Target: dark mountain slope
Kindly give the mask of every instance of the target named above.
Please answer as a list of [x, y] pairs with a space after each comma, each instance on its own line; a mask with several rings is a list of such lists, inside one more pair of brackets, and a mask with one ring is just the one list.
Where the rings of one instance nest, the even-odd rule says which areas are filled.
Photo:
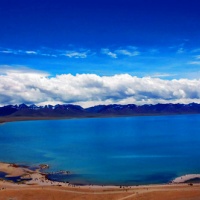
[[53, 105], [40, 106], [32, 105], [29, 106], [24, 104], [16, 105], [11, 105], [0, 107], [0, 114], [1, 118], [4, 117], [13, 117], [11, 118], [20, 117], [34, 117], [32, 118], [42, 117], [49, 118], [47, 117], [53, 118], [70, 117], [68, 118], [77, 117], [75, 118], [84, 117], [99, 117], [122, 116], [146, 115], [155, 115], [178, 114], [200, 114], [200, 104], [193, 103], [189, 104], [164, 104], [148, 105], [144, 105], [138, 106], [133, 104], [123, 105], [116, 104], [108, 105], [100, 105], [84, 109], [81, 106], [68, 104], [51, 106]]

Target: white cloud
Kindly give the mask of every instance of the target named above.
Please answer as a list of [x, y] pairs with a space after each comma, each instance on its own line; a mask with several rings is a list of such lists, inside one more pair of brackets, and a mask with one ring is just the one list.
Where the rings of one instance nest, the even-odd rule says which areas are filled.
[[85, 107], [100, 104], [110, 104], [114, 103], [125, 104], [131, 103], [138, 104], [172, 103], [185, 103], [196, 102], [200, 103], [200, 80], [195, 79], [193, 80], [183, 79], [175, 80], [163, 80], [159, 78], [146, 77], [140, 78], [126, 74], [122, 74], [111, 76], [99, 76], [95, 74], [78, 74], [74, 76], [69, 74], [58, 75], [54, 77], [49, 77], [47, 73], [30, 70], [24, 70], [4, 70], [4, 73], [0, 75], [0, 105], [25, 103], [48, 104], [49, 101], [53, 104], [60, 103], [68, 103], [79, 104]]
[[181, 49], [180, 47], [177, 51], [178, 54], [183, 54], [185, 51], [185, 49], [181, 47]]
[[150, 76], [154, 78], [168, 77], [175, 76], [176, 74], [160, 73], [156, 73], [152, 75]]
[[57, 57], [57, 55], [53, 54], [45, 53], [41, 53], [38, 55], [42, 56], [51, 57]]
[[198, 61], [200, 59], [200, 55], [196, 55], [195, 57]]
[[24, 50], [8, 49], [4, 49], [0, 51], [0, 53], [5, 54], [23, 55], [27, 55], [31, 56], [32, 55], [36, 55], [48, 57], [52, 57], [65, 56], [71, 58], [86, 58], [90, 52], [90, 50], [80, 49], [80, 51], [70, 50], [65, 50], [67, 51], [55, 49], [42, 48], [44, 49], [38, 50]]
[[1, 51], [0, 52], [0, 53], [11, 54], [14, 52], [10, 50], [3, 50]]
[[119, 58], [117, 57], [121, 55], [123, 56], [127, 56], [132, 57], [140, 55], [140, 52], [136, 49], [138, 48], [133, 46], [129, 46], [125, 49], [118, 49], [111, 51], [111, 50], [107, 48], [101, 49], [101, 53], [109, 56], [113, 58]]
[[101, 49], [101, 53], [104, 54], [105, 54], [113, 58], [117, 58], [117, 54], [112, 52], [107, 48], [103, 48], [105, 49]]
[[196, 53], [200, 52], [200, 48], [195, 48], [197, 49], [194, 49], [190, 52], [195, 53]]
[[38, 53], [35, 51], [25, 51], [26, 54], [30, 54], [35, 55]]
[[200, 55], [196, 55], [194, 56], [195, 60], [188, 62], [188, 64], [193, 65], [200, 65]]
[[187, 64], [196, 65], [200, 65], [200, 61], [192, 61]]
[[70, 58], [86, 58], [87, 56], [88, 51], [84, 52], [69, 51], [65, 51], [67, 52], [65, 54], [61, 54], [63, 55]]
[[161, 51], [158, 49], [152, 48], [154, 49], [150, 49], [147, 51], [151, 54], [157, 54]]
[[23, 50], [17, 49], [19, 50], [13, 49], [3, 49], [5, 50], [1, 50], [0, 53], [7, 54], [23, 55], [27, 54], [28, 55], [34, 55], [38, 54], [38, 52], [31, 50]]
[[[55, 57], [64, 56], [70, 58], [86, 58], [90, 55], [95, 55], [96, 53], [97, 52], [93, 52], [89, 49], [85, 49], [81, 48], [75, 49], [75, 48], [63, 50], [57, 49], [44, 48], [33, 50], [10, 49], [6, 49], [0, 48], [0, 53], [3, 54], [25, 55], [30, 56], [35, 56], [33, 55], [48, 57]], [[120, 56], [125, 56], [132, 57], [140, 55], [140, 52], [137, 50], [138, 48], [134, 46], [128, 46], [124, 47], [120, 47], [116, 49], [111, 50], [108, 48], [102, 48], [100, 51], [100, 53], [116, 59], [117, 58]]]
[[131, 51], [126, 49], [119, 49], [121, 50], [116, 50], [115, 53], [122, 55], [128, 56], [132, 57], [140, 55], [140, 52], [136, 50]]
[[8, 65], [0, 65], [0, 75], [6, 75], [17, 74], [15, 75], [19, 74], [23, 74], [25, 75], [27, 74], [34, 75], [43, 76], [47, 76], [45, 77], [49, 76], [49, 73], [44, 72], [44, 71], [32, 69], [29, 68], [24, 66], [15, 66], [15, 68]]

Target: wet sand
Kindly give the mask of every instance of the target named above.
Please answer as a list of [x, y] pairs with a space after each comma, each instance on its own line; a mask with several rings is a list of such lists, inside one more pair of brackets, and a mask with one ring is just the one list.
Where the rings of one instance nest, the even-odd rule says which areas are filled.
[[48, 180], [45, 174], [41, 173], [39, 168], [35, 170], [31, 170], [26, 167], [22, 167], [15, 164], [0, 163], [0, 172], [6, 173], [8, 177], [14, 177], [19, 176], [23, 179], [24, 178], [29, 178], [30, 180], [23, 181], [15, 183], [9, 181], [1, 180], [0, 183], [0, 200], [8, 199], [11, 200], [33, 200], [31, 199], [68, 200], [80, 200], [84, 199], [89, 200], [122, 200], [126, 199], [137, 200], [191, 200], [200, 200], [200, 184], [190, 184], [182, 183], [184, 179], [186, 181], [197, 177], [200, 175], [188, 175], [174, 179], [174, 181], [170, 184], [131, 186], [124, 187], [114, 186], [89, 186], [91, 185], [80, 186], [72, 185], [68, 183], [57, 182]]

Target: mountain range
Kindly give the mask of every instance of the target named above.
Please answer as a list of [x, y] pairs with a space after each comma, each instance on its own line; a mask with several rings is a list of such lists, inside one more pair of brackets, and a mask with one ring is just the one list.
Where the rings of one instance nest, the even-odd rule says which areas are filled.
[[59, 104], [54, 106], [52, 105], [39, 106], [22, 104], [18, 105], [9, 105], [0, 107], [0, 122], [8, 121], [23, 120], [37, 119], [62, 118], [75, 118], [98, 117], [107, 117], [126, 116], [130, 116], [153, 115], [161, 115], [184, 114], [200, 114], [200, 104], [195, 103], [185, 104], [173, 104], [168, 104], [144, 105], [138, 106], [134, 104], [122, 105], [117, 104], [105, 105], [99, 105], [87, 108], [83, 108], [78, 105], [67, 104], [59, 105]]

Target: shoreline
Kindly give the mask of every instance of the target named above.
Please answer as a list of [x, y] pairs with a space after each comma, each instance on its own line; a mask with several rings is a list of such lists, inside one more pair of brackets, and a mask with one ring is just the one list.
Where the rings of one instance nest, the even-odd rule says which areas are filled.
[[[186, 184], [195, 179], [199, 179], [199, 181], [195, 183], [200, 183], [200, 174], [188, 174], [178, 177], [174, 178], [173, 180], [168, 183], [154, 184], [150, 184], [144, 185], [146, 184], [137, 185], [139, 184], [133, 185], [124, 186], [114, 185], [103, 185], [88, 184], [90, 185], [84, 184], [74, 184], [69, 182], [55, 181], [48, 179], [48, 175], [52, 173], [43, 172], [42, 170], [50, 168], [48, 164], [40, 164], [39, 166], [35, 166], [34, 169], [30, 169], [34, 167], [30, 166], [22, 166], [15, 163], [10, 163], [0, 162], [0, 173], [5, 173], [4, 177], [0, 176], [0, 179], [6, 182], [11, 182], [14, 184], [36, 185], [51, 186], [71, 186], [69, 185], [76, 187], [94, 187], [119, 188], [123, 187], [125, 188], [132, 187], [158, 185], [169, 185]], [[53, 173], [57, 174], [55, 173], [71, 174], [69, 171], [60, 171], [56, 172]], [[16, 179], [17, 177], [17, 181], [13, 181]]]
[[195, 179], [199, 179], [199, 184], [200, 182], [200, 174], [187, 174], [176, 178], [171, 182], [175, 184], [185, 183], [189, 182]]
[[[137, 200], [141, 199], [146, 200], [171, 200], [169, 199], [183, 200], [188, 199], [199, 200], [200, 194], [200, 184], [198, 183], [193, 184], [181, 183], [158, 184], [146, 185], [124, 186], [104, 185], [106, 186], [98, 185], [74, 185], [69, 183], [65, 183], [56, 181], [51, 181], [46, 179], [46, 175], [37, 169], [33, 170], [28, 169], [30, 166], [22, 166], [14, 164], [0, 162], [0, 172], [4, 171], [7, 175], [5, 176], [20, 176], [23, 180], [15, 183], [1, 178], [0, 181], [0, 200], [6, 199], [10, 199], [15, 200], [15, 199], [24, 200], [41, 199], [56, 200], [67, 200], [71, 199], [78, 200], [83, 200], [87, 199], [94, 200], [124, 200], [126, 199]], [[32, 180], [25, 180], [30, 178]]]
[[168, 116], [185, 115], [200, 115], [200, 113], [167, 113], [163, 114], [143, 114], [125, 115], [99, 115], [91, 116], [93, 115], [85, 116], [75, 116], [77, 117], [71, 116], [64, 116], [60, 117], [52, 116], [38, 116], [34, 117], [30, 116], [18, 116], [20, 117], [12, 116], [0, 116], [0, 125], [2, 125], [9, 122], [27, 121], [31, 121], [46, 120], [62, 120], [79, 119], [90, 119], [95, 118], [93, 119], [104, 118], [112, 118], [129, 117], [140, 117], [157, 116]]

